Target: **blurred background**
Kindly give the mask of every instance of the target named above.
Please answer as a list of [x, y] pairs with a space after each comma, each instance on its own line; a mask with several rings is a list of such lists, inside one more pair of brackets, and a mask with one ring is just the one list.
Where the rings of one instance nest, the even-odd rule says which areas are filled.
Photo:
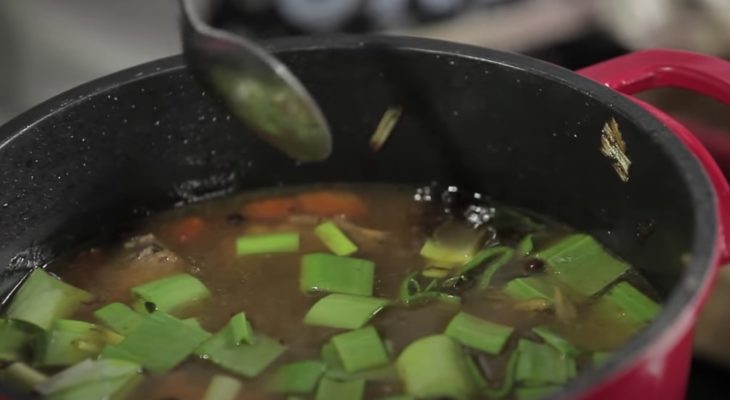
[[[575, 69], [642, 48], [661, 47], [686, 49], [730, 58], [730, 0], [220, 0], [215, 17], [215, 25], [263, 39], [285, 35], [370, 32], [402, 34], [438, 38], [527, 54]], [[81, 83], [136, 64], [179, 53], [180, 49], [177, 26], [177, 3], [172, 0], [1, 0], [0, 5], [0, 95], [0, 124], [38, 103]], [[701, 319], [696, 336], [697, 355], [693, 368], [689, 397], [700, 399], [725, 398], [726, 378], [730, 377], [730, 342], [725, 337], [730, 328], [730, 268], [726, 268]], [[644, 99], [661, 107], [694, 129], [724, 140], [730, 131], [730, 112], [725, 106], [707, 98], [679, 90], [665, 89], [643, 94]], [[729, 157], [718, 161], [730, 173]]]

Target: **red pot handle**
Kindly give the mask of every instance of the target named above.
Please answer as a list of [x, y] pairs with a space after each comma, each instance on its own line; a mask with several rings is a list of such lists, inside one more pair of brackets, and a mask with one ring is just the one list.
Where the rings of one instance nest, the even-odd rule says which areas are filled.
[[[587, 77], [602, 83], [611, 88], [625, 94], [630, 95], [646, 90], [663, 87], [671, 87], [687, 89], [712, 97], [730, 106], [730, 62], [714, 57], [684, 51], [656, 49], [636, 52], [609, 60], [583, 69], [577, 72]], [[644, 107], [673, 131], [698, 158], [705, 168], [715, 188], [718, 198], [718, 213], [720, 217], [720, 230], [718, 243], [720, 247], [719, 264], [730, 263], [730, 188], [726, 179], [715, 161], [699, 140], [686, 128], [663, 112], [650, 105], [635, 98], [631, 99]]]

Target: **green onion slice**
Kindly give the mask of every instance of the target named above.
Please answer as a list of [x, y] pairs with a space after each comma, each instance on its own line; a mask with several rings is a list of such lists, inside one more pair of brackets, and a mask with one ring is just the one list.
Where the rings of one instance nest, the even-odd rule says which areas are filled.
[[206, 286], [199, 280], [191, 275], [184, 273], [174, 275], [142, 284], [131, 289], [132, 294], [138, 299], [134, 305], [135, 310], [142, 313], [153, 311], [161, 311], [165, 313], [176, 315], [184, 311], [185, 309], [210, 297], [210, 293]]
[[232, 326], [229, 324], [200, 346], [195, 353], [202, 357], [227, 370], [249, 378], [256, 377], [285, 352], [286, 348], [277, 341], [261, 333], [256, 333], [254, 344], [237, 343], [235, 339]]
[[445, 331], [445, 335], [467, 346], [492, 354], [499, 354], [511, 335], [514, 329], [511, 327], [488, 321], [482, 319], [460, 311], [450, 322]]
[[281, 393], [287, 393], [306, 394], [314, 391], [325, 370], [325, 365], [322, 361], [307, 360], [287, 364], [279, 368], [267, 384], [268, 390]]
[[357, 252], [358, 248], [345, 234], [336, 224], [331, 221], [327, 221], [317, 226], [314, 230], [315, 234], [335, 255], [346, 256]]
[[134, 311], [124, 304], [120, 303], [110, 303], [94, 312], [94, 317], [106, 326], [115, 331], [123, 335], [127, 335], [135, 329], [144, 318], [144, 316]]
[[368, 325], [368, 327], [337, 335], [331, 339], [332, 343], [336, 349], [345, 371], [350, 372], [355, 372], [384, 365], [389, 362], [389, 357], [381, 339], [374, 327]]
[[258, 254], [294, 252], [298, 251], [300, 246], [300, 237], [298, 232], [282, 232], [267, 234], [242, 236], [236, 239], [236, 252], [238, 256]]
[[237, 379], [224, 375], [215, 375], [207, 388], [202, 400], [235, 400], [244, 385]]
[[389, 300], [380, 298], [367, 297], [342, 294], [330, 294], [317, 301], [307, 313], [304, 320], [306, 324], [320, 326], [324, 326], [345, 329], [355, 329], [363, 327], [371, 318], [389, 304]]
[[339, 381], [324, 377], [320, 382], [316, 393], [315, 400], [359, 400], [363, 398], [365, 386], [365, 381], [361, 379], [359, 380]]
[[209, 333], [160, 311], [157, 311], [147, 316], [120, 344], [107, 346], [101, 353], [102, 359], [121, 359], [136, 362], [153, 372], [160, 373], [168, 371], [179, 364], [204, 342], [210, 337]]
[[517, 354], [518, 356], [515, 377], [517, 382], [525, 386], [535, 386], [555, 384], [563, 384], [576, 375], [576, 365], [574, 359], [558, 352], [548, 345], [539, 344], [528, 340], [522, 339], [518, 345]]
[[318, 253], [303, 255], [301, 267], [300, 285], [302, 292], [329, 292], [367, 296], [372, 295], [375, 264], [369, 260]]
[[597, 293], [623, 275], [631, 267], [627, 263], [613, 256], [606, 250], [591, 236], [584, 234], [573, 234], [564, 238], [555, 244], [538, 252], [537, 256], [546, 261], [548, 268], [558, 279], [575, 292], [588, 297]]
[[396, 366], [407, 393], [417, 398], [435, 398], [444, 397], [458, 399], [468, 399], [474, 397], [478, 388], [473, 380], [463, 354], [457, 342], [445, 335], [433, 335], [416, 340], [406, 347], [397, 359]]
[[36, 268], [28, 277], [14, 296], [7, 309], [5, 317], [8, 319], [25, 321], [45, 329], [49, 328], [54, 320], [69, 317], [75, 312], [82, 303], [90, 301], [92, 297], [90, 293], [69, 285], [54, 277], [41, 268]]

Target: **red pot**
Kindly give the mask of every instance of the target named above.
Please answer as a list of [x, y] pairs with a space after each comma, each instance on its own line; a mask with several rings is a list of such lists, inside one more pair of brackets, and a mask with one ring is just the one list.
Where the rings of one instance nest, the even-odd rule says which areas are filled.
[[[690, 53], [658, 50], [635, 53], [579, 71], [585, 76], [605, 84], [614, 91], [564, 69], [521, 56], [448, 43], [411, 38], [349, 37], [289, 39], [268, 44], [290, 66], [320, 103], [334, 130], [335, 152], [324, 164], [296, 165], [250, 135], [195, 83], [179, 57], [156, 61], [97, 80], [56, 97], [0, 127], [0, 292], [16, 283], [29, 268], [45, 264], [56, 255], [134, 219], [213, 192], [223, 193], [253, 187], [326, 181], [446, 182], [464, 184], [508, 203], [547, 213], [591, 234], [657, 279], [669, 276], [660, 289], [668, 296], [667, 307], [658, 319], [601, 368], [582, 374], [557, 396], [590, 399], [679, 399], [684, 397], [692, 348], [692, 327], [720, 265], [730, 260], [730, 188], [711, 155], [687, 129], [650, 105], [619, 95], [662, 86], [685, 87], [730, 103], [730, 62]], [[598, 150], [602, 125], [614, 116], [619, 121], [633, 161], [630, 182], [622, 182]], [[373, 129], [387, 106], [404, 103], [406, 111], [386, 146], [375, 155], [367, 145]], [[656, 221], [656, 230], [642, 244], [636, 239], [635, 225], [647, 216]], [[691, 260], [680, 261], [684, 252]]]

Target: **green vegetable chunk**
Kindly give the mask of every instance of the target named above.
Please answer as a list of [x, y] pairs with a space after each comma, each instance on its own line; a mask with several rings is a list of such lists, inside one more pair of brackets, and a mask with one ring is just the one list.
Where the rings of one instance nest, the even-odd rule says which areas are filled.
[[32, 336], [36, 335], [42, 331], [37, 326], [21, 321], [0, 319], [0, 361], [6, 362], [13, 361], [17, 361], [23, 358], [25, 350]]
[[117, 332], [123, 335], [127, 335], [135, 329], [144, 318], [144, 316], [134, 311], [124, 304], [120, 303], [110, 303], [94, 312], [95, 318], [108, 327]]
[[316, 393], [315, 400], [359, 400], [363, 398], [365, 386], [365, 381], [363, 380], [338, 381], [325, 377], [323, 377], [320, 382]]
[[56, 320], [48, 331], [39, 336], [33, 341], [34, 355], [34, 365], [46, 367], [71, 365], [93, 356], [99, 354], [107, 343], [112, 343], [122, 339], [119, 336], [87, 322], [71, 320]]
[[283, 232], [278, 233], [255, 235], [251, 235], [239, 237], [236, 242], [236, 252], [238, 256], [242, 256], [255, 254], [278, 253], [295, 252], [299, 250], [300, 242], [300, 237], [298, 232]]
[[212, 379], [204, 395], [202, 400], [235, 400], [244, 385], [237, 379], [223, 375], [215, 375]]
[[229, 324], [231, 328], [233, 339], [236, 344], [246, 343], [247, 344], [254, 344], [255, 340], [253, 328], [251, 326], [247, 318], [245, 313], [242, 312], [235, 315], [230, 319]]
[[511, 297], [517, 300], [527, 300], [537, 298], [545, 299], [550, 303], [554, 302], [552, 296], [555, 287], [546, 277], [540, 276], [530, 276], [530, 277], [511, 279], [504, 288], [504, 292]]
[[515, 377], [517, 382], [525, 386], [535, 386], [555, 384], [562, 384], [576, 376], [576, 369], [575, 360], [560, 353], [549, 346], [523, 339], [518, 343], [517, 354], [517, 363]]
[[448, 325], [445, 331], [445, 335], [450, 337], [467, 346], [492, 354], [499, 354], [512, 333], [514, 328], [487, 321], [463, 312], [459, 312], [451, 321]]
[[584, 234], [571, 234], [552, 246], [539, 252], [537, 256], [547, 262], [548, 268], [557, 278], [571, 289], [580, 294], [587, 296], [592, 296], [616, 280], [630, 268], [628, 264], [611, 255], [591, 236]]
[[532, 387], [517, 388], [515, 392], [515, 396], [517, 400], [539, 400], [544, 398], [560, 390], [561, 386], [553, 385], [552, 386]]
[[83, 302], [89, 302], [92, 298], [92, 294], [67, 284], [49, 274], [41, 268], [36, 268], [28, 277], [14, 296], [4, 316], [8, 319], [24, 321], [45, 329], [49, 328], [54, 320], [71, 316]]
[[566, 340], [549, 329], [545, 327], [537, 327], [533, 328], [533, 332], [543, 339], [544, 341], [562, 354], [574, 357], [580, 354], [580, 350], [579, 350], [574, 346]]
[[180, 363], [205, 341], [210, 337], [209, 333], [160, 311], [156, 311], [144, 318], [142, 322], [118, 345], [107, 346], [101, 353], [102, 359], [121, 359], [136, 362], [152, 372], [159, 373], [168, 371]]
[[236, 343], [232, 326], [229, 324], [200, 346], [194, 353], [229, 371], [239, 374], [248, 378], [256, 377], [285, 352], [285, 347], [275, 340], [260, 333], [255, 334], [255, 340], [253, 344]]
[[282, 393], [292, 393], [305, 394], [313, 392], [317, 385], [325, 370], [325, 364], [319, 361], [300, 361], [284, 365], [279, 368], [267, 384], [269, 390]]
[[331, 292], [356, 295], [368, 296], [372, 294], [374, 271], [374, 263], [369, 260], [318, 253], [302, 256], [300, 287], [303, 292]]
[[314, 230], [315, 234], [335, 255], [346, 256], [357, 252], [358, 248], [335, 223], [328, 221], [317, 226]]
[[651, 322], [661, 310], [661, 306], [646, 296], [633, 286], [627, 282], [620, 282], [612, 287], [605, 296], [606, 301], [614, 304], [622, 310], [627, 317], [638, 323]]
[[10, 386], [19, 391], [26, 392], [31, 392], [38, 385], [47, 380], [47, 376], [35, 369], [22, 362], [14, 362], [0, 371], [0, 382], [4, 383], [5, 385]]
[[529, 255], [533, 251], [534, 247], [533, 240], [533, 234], [528, 234], [520, 240], [517, 245], [516, 249], [518, 253], [524, 256]]
[[146, 312], [159, 311], [174, 315], [180, 314], [188, 307], [210, 297], [210, 293], [206, 286], [199, 280], [191, 275], [184, 273], [174, 275], [142, 284], [131, 289], [133, 295], [138, 299], [134, 305], [135, 310], [142, 313]]
[[417, 398], [435, 398], [444, 397], [456, 399], [470, 399], [476, 394], [477, 387], [472, 378], [464, 356], [457, 342], [445, 335], [433, 335], [416, 340], [403, 350], [396, 362], [396, 366], [407, 393]]
[[370, 326], [357, 330], [337, 335], [331, 339], [334, 346], [344, 367], [345, 371], [350, 372], [355, 372], [384, 365], [388, 363], [389, 359], [385, 348], [377, 332], [374, 327]]
[[469, 261], [474, 255], [476, 248], [476, 244], [468, 244], [465, 246], [454, 246], [446, 245], [432, 239], [427, 239], [422, 247], [420, 251], [420, 255], [428, 260], [435, 265], [446, 267], [451, 267], [461, 265]]
[[345, 329], [355, 329], [360, 328], [366, 324], [371, 318], [389, 304], [389, 300], [385, 299], [343, 294], [330, 294], [317, 301], [307, 313], [304, 318], [304, 322], [310, 325], [323, 326]]
[[101, 399], [122, 400], [141, 380], [141, 366], [135, 363], [119, 360], [99, 360], [93, 361], [87, 359], [51, 377], [37, 385], [35, 389], [47, 399], [54, 400], [97, 400]]

